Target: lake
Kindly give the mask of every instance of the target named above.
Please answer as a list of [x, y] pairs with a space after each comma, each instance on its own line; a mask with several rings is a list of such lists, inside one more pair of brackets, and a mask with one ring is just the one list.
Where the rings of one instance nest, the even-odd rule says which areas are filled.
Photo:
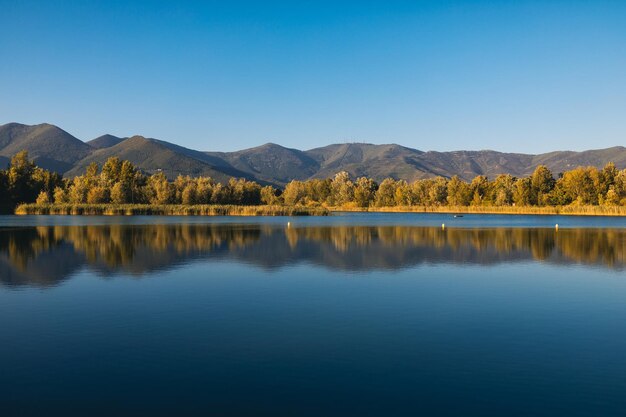
[[321, 218], [0, 216], [0, 416], [137, 416], [211, 415], [234, 416], [621, 416], [626, 415], [626, 218], [608, 217], [472, 215], [354, 213]]

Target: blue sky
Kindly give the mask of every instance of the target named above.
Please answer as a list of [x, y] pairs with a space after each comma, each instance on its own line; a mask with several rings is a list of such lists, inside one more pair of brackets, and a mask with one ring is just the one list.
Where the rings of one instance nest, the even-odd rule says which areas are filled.
[[424, 150], [487, 149], [532, 153], [564, 149], [580, 150], [626, 144], [626, 1], [528, 1], [405, 2], [383, 1], [204, 2], [54, 1], [36, 2], [0, 0], [0, 122], [53, 123], [86, 141], [106, 132], [122, 136], [140, 134], [203, 150], [233, 150], [273, 142], [301, 150], [338, 142], [396, 143]]

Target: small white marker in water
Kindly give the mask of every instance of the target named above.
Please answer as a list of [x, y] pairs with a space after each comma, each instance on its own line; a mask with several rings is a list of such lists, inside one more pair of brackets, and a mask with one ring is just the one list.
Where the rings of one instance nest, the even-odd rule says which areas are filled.
[[558, 230], [559, 226], [558, 224], [555, 224], [555, 229]]
[[445, 230], [445, 223], [442, 223], [442, 227], [441, 225], [443, 231], [444, 228]]
[[289, 221], [287, 224], [288, 228], [290, 228], [291, 224]]

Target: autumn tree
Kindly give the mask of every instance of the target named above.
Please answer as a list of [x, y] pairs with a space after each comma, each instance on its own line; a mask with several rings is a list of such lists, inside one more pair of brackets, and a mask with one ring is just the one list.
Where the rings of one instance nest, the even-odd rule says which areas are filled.
[[531, 204], [541, 205], [545, 205], [549, 194], [555, 186], [555, 180], [551, 171], [544, 165], [539, 165], [535, 170], [531, 176]]
[[474, 178], [470, 184], [470, 188], [472, 195], [471, 205], [482, 205], [488, 202], [489, 190], [489, 182], [486, 176], [480, 175]]
[[260, 193], [261, 203], [267, 205], [277, 205], [281, 203], [278, 190], [271, 186], [267, 185], [261, 189]]
[[493, 182], [491, 186], [491, 196], [490, 201], [492, 201], [494, 205], [499, 206], [507, 206], [512, 205], [514, 192], [515, 178], [509, 174], [503, 174], [497, 176]]
[[456, 206], [466, 206], [470, 204], [471, 198], [471, 190], [468, 184], [455, 175], [448, 181], [447, 188], [447, 201], [449, 205]]
[[513, 196], [512, 194], [513, 203], [517, 206], [526, 206], [531, 205], [532, 195], [532, 184], [530, 178], [519, 178], [514, 181], [513, 187]]
[[356, 180], [354, 190], [354, 200], [358, 207], [367, 207], [374, 201], [377, 189], [377, 185], [375, 181], [371, 179], [365, 177], [361, 177]]
[[593, 205], [598, 204], [599, 186], [600, 181], [599, 176], [599, 171], [594, 167], [579, 167], [575, 169], [564, 173], [561, 183], [565, 194], [569, 200], [578, 205]]
[[378, 207], [389, 207], [395, 205], [395, 196], [396, 182], [393, 178], [388, 178], [383, 180], [379, 186], [375, 199], [375, 205]]
[[331, 204], [336, 206], [340, 206], [353, 201], [354, 199], [354, 185], [350, 179], [349, 174], [343, 171], [336, 174], [330, 184], [331, 198]]

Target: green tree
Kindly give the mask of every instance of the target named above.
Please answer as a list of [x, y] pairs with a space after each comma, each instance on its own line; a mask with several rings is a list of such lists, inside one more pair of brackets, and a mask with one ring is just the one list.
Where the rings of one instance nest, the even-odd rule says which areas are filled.
[[106, 186], [111, 187], [116, 183], [120, 181], [120, 176], [122, 163], [118, 157], [109, 157], [102, 167], [101, 176], [102, 181]]
[[10, 199], [13, 204], [29, 202], [33, 202], [39, 192], [36, 188], [32, 178], [35, 168], [35, 164], [29, 160], [27, 151], [21, 151], [12, 157], [8, 170], [7, 177], [7, 183]]
[[472, 181], [470, 185], [470, 189], [472, 194], [472, 198], [471, 205], [482, 205], [488, 203], [489, 187], [489, 182], [486, 176], [480, 175], [475, 177]]
[[517, 206], [527, 206], [531, 205], [532, 195], [532, 184], [530, 178], [519, 178], [514, 182], [513, 189], [513, 203]]
[[613, 162], [608, 162], [604, 167], [599, 173], [598, 193], [604, 197], [608, 192], [610, 188], [614, 186], [617, 177], [619, 173], [619, 171]]
[[514, 192], [515, 178], [508, 174], [503, 174], [496, 177], [491, 187], [492, 195], [490, 199], [496, 206], [507, 206], [512, 205]]
[[456, 206], [467, 206], [470, 202], [472, 193], [469, 184], [463, 181], [457, 176], [455, 175], [448, 181], [447, 190], [447, 201], [449, 205]]
[[575, 169], [564, 173], [562, 180], [562, 184], [565, 194], [574, 204], [581, 205], [594, 205], [598, 204], [599, 189], [599, 171], [594, 167], [579, 167]]
[[539, 165], [535, 170], [531, 176], [531, 204], [541, 205], [545, 205], [547, 201], [548, 195], [551, 192], [555, 185], [555, 181], [552, 172], [544, 165]]
[[429, 181], [429, 185], [428, 198], [429, 202], [434, 205], [443, 205], [447, 202], [447, 198], [448, 182], [445, 178], [441, 177], [437, 177], [433, 180]]

